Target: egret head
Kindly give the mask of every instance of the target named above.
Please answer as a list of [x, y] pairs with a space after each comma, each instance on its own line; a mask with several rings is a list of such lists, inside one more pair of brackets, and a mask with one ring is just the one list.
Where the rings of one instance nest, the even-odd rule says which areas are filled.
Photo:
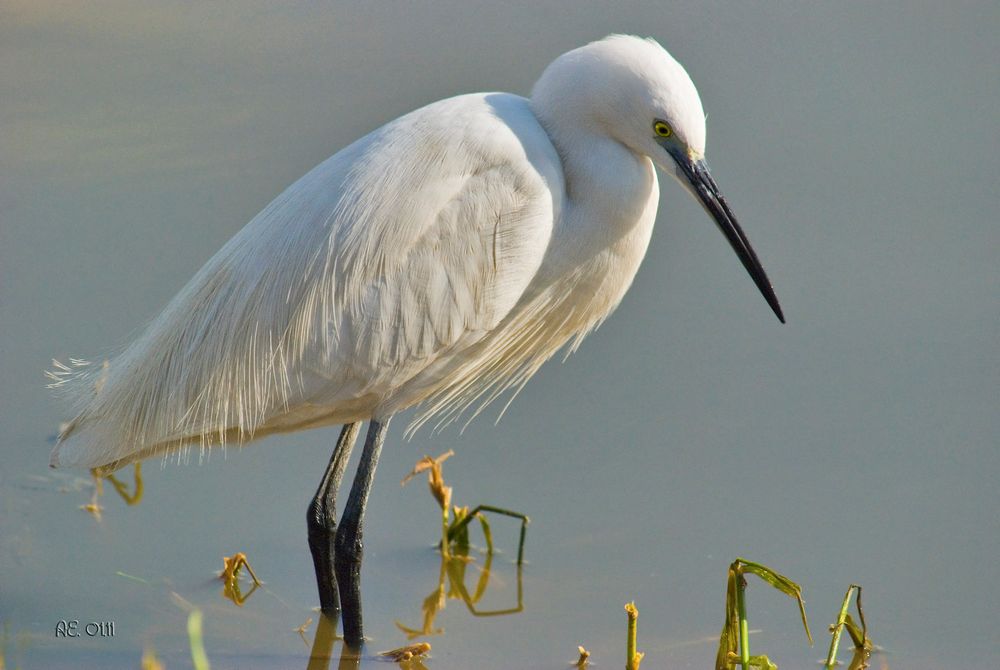
[[697, 90], [684, 68], [654, 40], [622, 35], [613, 35], [562, 55], [547, 68], [536, 84], [532, 93], [532, 103], [544, 116], [551, 117], [560, 125], [610, 136], [636, 153], [647, 156], [662, 168], [670, 170], [670, 157], [665, 155], [659, 143], [664, 137], [653, 132], [656, 121], [666, 128], [672, 144], [699, 157], [703, 155], [705, 146], [705, 117]]
[[709, 213], [725, 236], [778, 318], [784, 323], [782, 311], [769, 281], [756, 255], [708, 169], [704, 159], [706, 136], [705, 116], [698, 92], [684, 68], [654, 40], [622, 35], [613, 35], [562, 55], [547, 67], [532, 91], [532, 106], [546, 127], [565, 144], [576, 143], [589, 136], [610, 137], [638, 155], [647, 157], [678, 181]]

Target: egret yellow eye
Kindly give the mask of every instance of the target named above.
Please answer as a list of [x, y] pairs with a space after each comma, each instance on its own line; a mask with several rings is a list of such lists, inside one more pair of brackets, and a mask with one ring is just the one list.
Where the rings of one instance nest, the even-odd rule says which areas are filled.
[[654, 124], [654, 131], [657, 136], [665, 138], [672, 137], [673, 131], [670, 125], [663, 121], [656, 121]]

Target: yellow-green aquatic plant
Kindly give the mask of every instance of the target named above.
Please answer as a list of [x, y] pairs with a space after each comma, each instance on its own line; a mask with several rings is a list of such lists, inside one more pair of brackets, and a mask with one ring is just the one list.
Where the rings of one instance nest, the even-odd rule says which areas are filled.
[[[165, 670], [165, 665], [157, 658], [155, 651], [152, 647], [148, 646], [144, 649], [141, 659], [141, 670]], [[0, 670], [2, 670], [2, 665], [0, 665]]]
[[398, 663], [404, 663], [425, 655], [430, 652], [431, 648], [430, 643], [422, 642], [387, 651], [379, 652], [378, 657]]
[[[830, 670], [837, 665], [836, 659], [838, 647], [842, 632], [846, 628], [855, 646], [855, 653], [850, 667], [867, 668], [867, 660], [871, 653], [872, 645], [867, 635], [867, 628], [862, 607], [861, 596], [862, 589], [860, 585], [851, 584], [846, 593], [836, 623], [830, 626], [832, 637], [825, 667]], [[856, 592], [856, 605], [860, 627], [855, 622], [848, 611], [851, 597]]]
[[197, 609], [193, 609], [189, 614], [187, 622], [187, 628], [192, 658], [192, 663], [195, 670], [210, 670], [210, 666], [203, 643], [202, 634], [202, 612]]
[[[260, 587], [261, 583], [249, 563], [246, 556], [243, 552], [238, 552], [230, 557], [223, 557], [224, 569], [218, 576], [224, 583], [223, 596], [241, 607], [251, 595]], [[251, 590], [244, 595], [239, 584], [239, 572], [241, 567], [245, 567], [251, 578], [253, 583]]]
[[625, 609], [627, 616], [627, 641], [626, 670], [639, 670], [644, 653], [638, 652], [636, 648], [637, 642], [637, 625], [638, 611], [633, 601], [625, 605]]
[[[469, 544], [468, 525], [473, 519], [477, 519], [480, 523], [487, 546], [487, 555], [493, 554], [493, 546], [491, 529], [483, 513], [488, 512], [509, 516], [521, 520], [517, 562], [519, 566], [523, 561], [523, 550], [527, 526], [531, 520], [524, 514], [490, 505], [479, 505], [471, 510], [466, 506], [462, 507], [451, 505], [453, 488], [444, 483], [442, 468], [443, 462], [455, 454], [451, 449], [435, 458], [426, 455], [417, 462], [413, 470], [400, 482], [402, 486], [420, 473], [427, 471], [430, 491], [442, 510], [442, 539], [440, 545], [442, 556], [450, 559], [455, 549], [459, 555], [466, 555]], [[455, 517], [452, 522], [451, 516], [453, 512]]]
[[144, 490], [143, 480], [141, 470], [141, 461], [137, 461], [134, 465], [134, 488], [133, 493], [129, 494], [126, 485], [115, 477], [114, 474], [108, 474], [103, 477], [111, 483], [115, 490], [128, 506], [133, 506], [137, 504], [141, 501]]
[[721, 633], [715, 666], [717, 670], [727, 670], [738, 665], [744, 668], [754, 667], [770, 670], [778, 668], [764, 655], [751, 656], [749, 646], [749, 630], [746, 611], [745, 594], [746, 581], [743, 575], [747, 573], [754, 574], [781, 592], [796, 599], [804, 629], [811, 645], [812, 637], [809, 630], [801, 594], [801, 587], [793, 581], [764, 565], [738, 558], [730, 565], [728, 573], [726, 604], [726, 619]]

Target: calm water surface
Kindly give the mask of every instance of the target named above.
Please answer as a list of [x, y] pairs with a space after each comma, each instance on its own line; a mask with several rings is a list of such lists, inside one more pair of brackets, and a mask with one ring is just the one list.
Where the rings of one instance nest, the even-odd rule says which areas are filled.
[[[807, 647], [792, 601], [753, 582], [749, 597], [754, 647], [786, 667], [811, 668], [826, 651], [826, 635], [848, 583], [861, 582], [873, 639], [887, 651], [873, 659], [873, 668], [975, 668], [995, 654], [998, 589], [992, 568], [1000, 549], [997, 381], [998, 250], [995, 131], [998, 6], [973, 2], [941, 10], [926, 2], [819, 8], [690, 3], [583, 8], [575, 4], [391, 3], [364, 10], [338, 5], [63, 4], [15, 0], [0, 5], [0, 573], [0, 651], [6, 668], [134, 668], [148, 646], [171, 668], [190, 667], [186, 615], [192, 605], [204, 612], [205, 646], [214, 669], [307, 667], [317, 622], [298, 635], [317, 603], [303, 515], [337, 436], [334, 429], [282, 436], [185, 464], [145, 463], [143, 501], [130, 507], [106, 484], [101, 521], [80, 509], [93, 495], [86, 474], [48, 470], [49, 439], [65, 415], [42, 387], [50, 357], [102, 358], [130, 339], [228, 238], [293, 180], [357, 136], [423, 103], [472, 89], [524, 92], [557, 54], [615, 30], [655, 35], [689, 68], [709, 113], [709, 160], [774, 282], [790, 323], [779, 325], [708, 218], [677, 186], [664, 179], [660, 217], [645, 264], [619, 311], [564, 364], [547, 364], [495, 428], [493, 409], [466, 430], [402, 439], [406, 416], [393, 423], [367, 516], [364, 600], [369, 653], [406, 645], [410, 629], [434, 646], [426, 668], [566, 668], [583, 643], [599, 668], [622, 667], [625, 641], [624, 602], [637, 601], [643, 667], [710, 668], [723, 615], [726, 567], [738, 555], [768, 563], [802, 583], [817, 645]], [[476, 616], [448, 579], [439, 603], [438, 509], [422, 481], [398, 486], [418, 457], [456, 449], [444, 469], [458, 504], [492, 503], [531, 515], [524, 568], [516, 570], [517, 522], [493, 519], [497, 554], [476, 611], [519, 609], [514, 615]], [[222, 557], [244, 551], [265, 584], [239, 607], [222, 595]], [[114, 622], [114, 637], [57, 638], [59, 621]], [[465, 590], [475, 594], [485, 556], [466, 567]], [[349, 667], [335, 643], [329, 667]]]

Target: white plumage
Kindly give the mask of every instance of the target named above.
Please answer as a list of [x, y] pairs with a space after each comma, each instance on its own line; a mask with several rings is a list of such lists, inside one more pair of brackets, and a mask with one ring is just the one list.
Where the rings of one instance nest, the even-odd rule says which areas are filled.
[[[703, 166], [705, 119], [696, 90], [682, 67], [654, 41], [615, 35], [562, 56], [545, 71], [529, 99], [502, 93], [464, 95], [434, 103], [390, 122], [332, 156], [290, 186], [212, 257], [140, 336], [106, 366], [58, 365], [49, 376], [72, 398], [76, 413], [53, 452], [51, 464], [114, 468], [135, 460], [196, 445], [206, 448], [276, 432], [383, 417], [423, 402], [411, 429], [432, 418], [443, 423], [526, 382], [541, 364], [570, 341], [574, 346], [613, 310], [630, 284], [647, 247], [659, 198], [653, 161], [677, 175], [688, 190], [704, 200], [682, 162]], [[656, 121], [668, 123], [670, 138], [653, 133]]]

